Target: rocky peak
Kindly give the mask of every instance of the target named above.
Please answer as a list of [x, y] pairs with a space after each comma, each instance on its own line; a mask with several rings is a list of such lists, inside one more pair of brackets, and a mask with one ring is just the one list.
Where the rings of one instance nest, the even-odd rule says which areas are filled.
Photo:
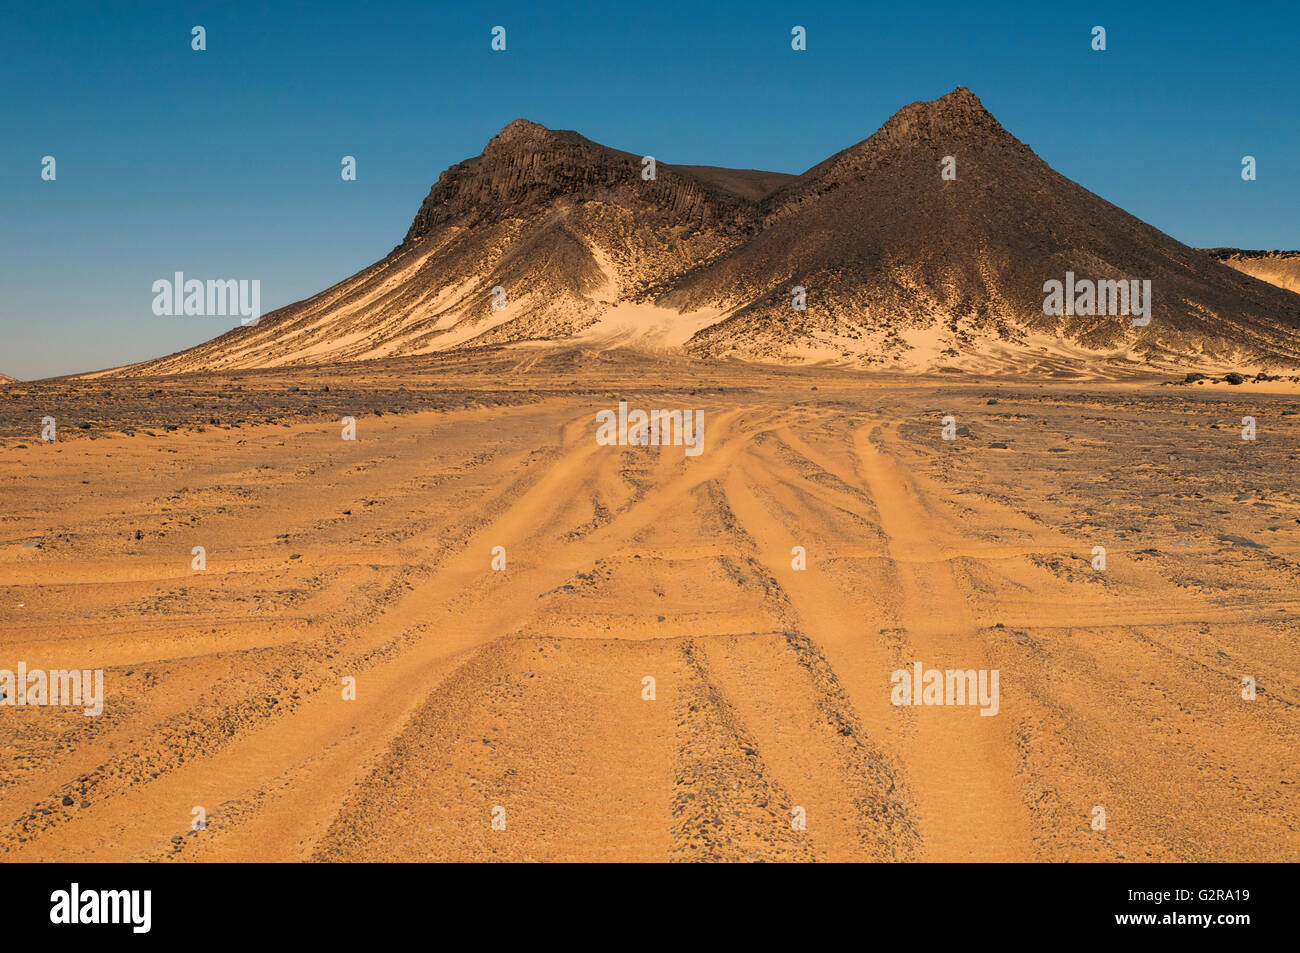
[[920, 101], [904, 107], [895, 114], [866, 142], [880, 144], [914, 143], [927, 140], [947, 140], [985, 136], [1011, 138], [975, 94], [965, 87], [959, 86], [947, 94], [933, 101]]
[[489, 141], [482, 154], [447, 169], [430, 191], [408, 231], [404, 246], [419, 240], [443, 223], [466, 226], [504, 216], [522, 219], [545, 213], [558, 203], [577, 204], [594, 200], [630, 208], [658, 223], [668, 220], [687, 227], [708, 225], [722, 221], [734, 227], [756, 216], [750, 201], [686, 170], [659, 163], [655, 180], [643, 180], [641, 156], [601, 146], [572, 131], [554, 130], [521, 117], [509, 123]]
[[523, 118], [518, 118], [507, 124], [490, 140], [489, 145], [495, 144], [502, 145], [541, 144], [556, 138], [556, 134], [545, 126]]

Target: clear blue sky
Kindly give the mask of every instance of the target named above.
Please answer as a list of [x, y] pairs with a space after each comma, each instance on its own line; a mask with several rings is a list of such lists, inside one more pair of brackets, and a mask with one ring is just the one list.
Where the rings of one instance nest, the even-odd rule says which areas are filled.
[[[500, 127], [521, 116], [664, 162], [749, 167], [797, 173], [870, 134], [900, 106], [968, 85], [1004, 125], [1062, 173], [1189, 245], [1300, 248], [1300, 3], [1090, 3], [673, 3], [659, 3], [561, 4], [385, 3], [10, 4], [0, 34], [0, 371], [27, 378], [101, 368], [171, 352], [220, 334], [238, 319], [153, 316], [151, 283], [178, 270], [197, 278], [259, 278], [264, 312], [313, 294], [378, 259], [398, 244], [429, 187], [445, 167], [476, 154]], [[1239, 162], [1248, 153], [1258, 159], [1258, 181], [1242, 182]], [[808, 51], [792, 52], [789, 32], [796, 23], [808, 30]], [[490, 29], [507, 27], [507, 52], [490, 51]], [[357, 182], [339, 179], [343, 155], [358, 159]], [[1092, 26], [1106, 26], [1108, 51], [1090, 50]], [[207, 52], [191, 51], [192, 26], [207, 28]], [[44, 155], [57, 158], [57, 181], [41, 181]]]

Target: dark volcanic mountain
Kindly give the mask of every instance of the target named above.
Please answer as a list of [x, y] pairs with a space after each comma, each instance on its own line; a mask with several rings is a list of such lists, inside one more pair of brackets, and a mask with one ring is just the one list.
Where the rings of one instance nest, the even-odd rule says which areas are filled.
[[[869, 138], [799, 175], [658, 163], [654, 180], [642, 178], [642, 157], [600, 146], [578, 135], [517, 119], [490, 141], [482, 154], [444, 171], [422, 204], [402, 244], [381, 261], [311, 299], [288, 306], [199, 347], [142, 366], [151, 372], [314, 363], [403, 355], [490, 344], [568, 340], [595, 346], [684, 347], [695, 355], [781, 361], [830, 360], [866, 366], [1050, 369], [1081, 360], [1114, 359], [1262, 367], [1300, 366], [1300, 296], [1257, 280], [1165, 235], [1057, 173], [998, 124], [972, 92], [960, 87], [939, 100], [908, 105]], [[1153, 303], [1149, 325], [1135, 328], [1127, 316], [1045, 316], [1044, 283], [1070, 272], [1085, 280], [1150, 280]], [[806, 310], [791, 308], [793, 287], [806, 288]], [[955, 161], [956, 179], [939, 175], [946, 155]]]
[[[920, 357], [950, 363], [1007, 345], [1075, 348], [1179, 359], [1196, 354], [1218, 360], [1263, 353], [1300, 362], [1300, 300], [1233, 273], [1060, 175], [999, 125], [971, 92], [961, 87], [937, 101], [906, 106], [868, 140], [834, 156], [764, 200], [765, 226], [747, 245], [689, 275], [672, 302], [688, 309], [721, 300], [734, 304], [727, 319], [699, 333], [691, 345], [703, 353], [782, 357], [814, 341], [831, 343], [845, 358], [866, 352], [869, 359]], [[1141, 329], [1119, 316], [1044, 316], [1044, 281], [1064, 278], [1067, 270], [1087, 279], [1151, 279], [1153, 304], [1150, 324]], [[791, 311], [789, 288], [796, 283], [808, 289], [808, 309]], [[955, 158], [956, 180], [943, 181], [938, 171], [944, 156]]]

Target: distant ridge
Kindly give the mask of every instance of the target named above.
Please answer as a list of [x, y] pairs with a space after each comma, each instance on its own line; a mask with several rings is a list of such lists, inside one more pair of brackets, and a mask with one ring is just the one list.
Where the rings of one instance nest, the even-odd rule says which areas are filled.
[[[475, 157], [448, 168], [428, 192], [402, 242], [384, 259], [321, 293], [187, 351], [136, 366], [132, 372], [154, 373], [351, 361], [490, 345], [574, 342], [590, 347], [680, 348], [696, 357], [788, 362], [830, 361], [851, 366], [1034, 372], [1087, 360], [1167, 365], [1300, 366], [1300, 295], [1256, 279], [1248, 267], [1184, 245], [1060, 175], [998, 123], [972, 91], [960, 86], [937, 100], [904, 106], [874, 134], [799, 175], [655, 162], [651, 179], [643, 157], [521, 119], [510, 123]], [[1125, 315], [1044, 314], [1044, 283], [1070, 273], [1092, 280], [1150, 280], [1153, 304], [1150, 324], [1136, 328]], [[792, 308], [795, 286], [806, 289], [806, 310]], [[944, 157], [954, 159], [955, 180], [942, 179]]]
[[1300, 293], [1300, 251], [1266, 250], [1247, 250], [1227, 248], [1206, 249], [1214, 258], [1235, 269], [1290, 291]]

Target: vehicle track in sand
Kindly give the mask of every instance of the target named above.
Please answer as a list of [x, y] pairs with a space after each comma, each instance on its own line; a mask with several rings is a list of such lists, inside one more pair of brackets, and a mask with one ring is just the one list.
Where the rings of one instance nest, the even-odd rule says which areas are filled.
[[[826, 387], [819, 396], [669, 392], [644, 404], [705, 409], [705, 452], [597, 446], [592, 421], [603, 394], [365, 419], [353, 444], [331, 422], [69, 443], [59, 455], [0, 449], [7, 508], [0, 558], [0, 667], [104, 667], [108, 701], [95, 720], [62, 709], [0, 708], [0, 746], [11, 769], [0, 782], [0, 857], [10, 860], [91, 859], [929, 860], [1282, 859], [1300, 844], [1291, 744], [1299, 717], [1295, 535], [1274, 514], [1287, 505], [1287, 447], [1279, 433], [1252, 473], [1271, 509], [1217, 513], [1234, 489], [1211, 441], [1201, 448], [1208, 471], [1178, 469], [1090, 497], [1080, 489], [1196, 410], [1161, 402], [1086, 457], [1055, 452], [1067, 434], [1081, 439], [1097, 401], [1017, 391], [991, 410], [980, 393]], [[918, 660], [929, 668], [999, 669], [1001, 708], [893, 706], [890, 673]], [[1017, 447], [1016, 455], [939, 437], [938, 404]], [[1265, 550], [1221, 543], [1225, 533], [1269, 534]], [[1087, 563], [1098, 540], [1109, 545], [1111, 567], [1095, 574]], [[1163, 493], [1184, 495], [1175, 521], [1158, 518]], [[1240, 700], [1241, 674], [1259, 677], [1258, 702]], [[207, 546], [208, 571], [190, 571], [190, 548]], [[1090, 829], [1093, 806], [1106, 806], [1108, 829]], [[343, 677], [356, 677], [356, 700], [342, 700]], [[193, 807], [206, 810], [207, 829], [191, 830]], [[493, 547], [506, 549], [506, 570], [492, 570]], [[805, 547], [807, 569], [792, 568], [793, 547]]]

